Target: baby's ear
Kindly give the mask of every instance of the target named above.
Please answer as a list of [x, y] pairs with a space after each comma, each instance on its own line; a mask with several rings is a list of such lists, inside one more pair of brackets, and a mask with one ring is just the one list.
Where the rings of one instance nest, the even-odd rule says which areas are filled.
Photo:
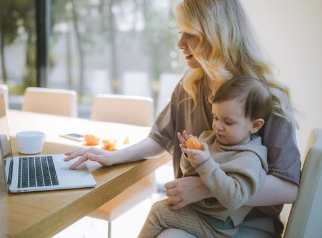
[[250, 131], [251, 134], [256, 133], [261, 129], [265, 122], [264, 119], [260, 118], [257, 119], [252, 122], [253, 124], [253, 126]]

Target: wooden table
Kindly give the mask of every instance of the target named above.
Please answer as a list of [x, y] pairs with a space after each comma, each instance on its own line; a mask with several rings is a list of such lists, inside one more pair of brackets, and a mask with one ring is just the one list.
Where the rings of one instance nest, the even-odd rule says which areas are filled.
[[[92, 161], [88, 166], [92, 173], [97, 183], [96, 188], [90, 188], [66, 190], [17, 194], [8, 194], [5, 189], [3, 170], [0, 168], [0, 237], [26, 237], [30, 238], [45, 237], [50, 237], [86, 215], [113, 198], [130, 186], [146, 176], [160, 166], [170, 160], [168, 155], [164, 155], [159, 158], [108, 167], [103, 167]], [[76, 147], [85, 147], [84, 142], [78, 142], [59, 137], [60, 134], [71, 133], [75, 132], [84, 134], [89, 133], [101, 136], [110, 139], [116, 139], [121, 142], [128, 135], [131, 144], [139, 141], [147, 136], [150, 129], [151, 128], [104, 122], [96, 122], [84, 119], [48, 115], [35, 113], [31, 113], [9, 110], [9, 117], [10, 133], [13, 137], [18, 131], [33, 130], [44, 131], [46, 135], [46, 143], [43, 153], [64, 153]], [[18, 154], [14, 140], [12, 140], [14, 154]]]

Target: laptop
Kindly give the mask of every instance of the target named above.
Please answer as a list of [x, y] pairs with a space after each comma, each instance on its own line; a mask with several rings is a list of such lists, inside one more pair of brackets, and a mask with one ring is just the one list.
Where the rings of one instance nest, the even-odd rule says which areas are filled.
[[25, 155], [13, 156], [8, 123], [7, 114], [4, 98], [4, 94], [0, 93], [0, 158], [1, 156], [0, 165], [3, 171], [8, 192], [13, 193], [44, 191], [90, 187], [96, 187], [96, 182], [92, 175], [88, 170], [85, 164], [80, 166], [75, 170], [68, 170], [69, 167], [74, 161], [66, 162], [62, 161], [66, 156], [63, 154], [49, 154]]

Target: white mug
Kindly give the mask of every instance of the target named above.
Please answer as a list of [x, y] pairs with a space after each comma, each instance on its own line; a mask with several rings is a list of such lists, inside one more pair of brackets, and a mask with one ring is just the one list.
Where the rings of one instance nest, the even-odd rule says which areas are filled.
[[25, 154], [35, 154], [40, 153], [43, 149], [43, 148], [45, 141], [45, 135], [43, 132], [35, 131], [24, 131], [16, 134], [17, 143], [18, 147], [20, 153]]

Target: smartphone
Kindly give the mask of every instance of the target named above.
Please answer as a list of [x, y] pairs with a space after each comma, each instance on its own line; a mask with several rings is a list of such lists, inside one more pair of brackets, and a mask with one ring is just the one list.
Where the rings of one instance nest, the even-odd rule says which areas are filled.
[[60, 135], [61, 137], [77, 141], [84, 141], [84, 136], [80, 134], [76, 133], [71, 133], [69, 134], [64, 134]]

